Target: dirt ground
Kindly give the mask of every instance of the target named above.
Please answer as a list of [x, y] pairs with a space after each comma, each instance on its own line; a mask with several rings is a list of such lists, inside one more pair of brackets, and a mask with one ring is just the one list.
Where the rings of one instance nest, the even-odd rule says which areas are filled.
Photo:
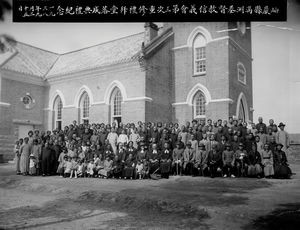
[[153, 180], [122, 180], [90, 178], [70, 179], [61, 178], [57, 176], [45, 177], [17, 176], [14, 172], [14, 166], [10, 164], [1, 164], [0, 169], [0, 229], [246, 229], [299, 229], [300, 223], [300, 164], [292, 164], [291, 168], [295, 175], [289, 180], [236, 178], [173, 177], [169, 179]]

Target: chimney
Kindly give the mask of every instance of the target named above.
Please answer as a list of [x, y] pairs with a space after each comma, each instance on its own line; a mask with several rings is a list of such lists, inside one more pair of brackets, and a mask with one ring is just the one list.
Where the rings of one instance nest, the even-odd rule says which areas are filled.
[[145, 30], [144, 37], [144, 45], [146, 45], [150, 43], [156, 36], [157, 38], [158, 32], [158, 27], [155, 23], [151, 22], [146, 22], [144, 26]]

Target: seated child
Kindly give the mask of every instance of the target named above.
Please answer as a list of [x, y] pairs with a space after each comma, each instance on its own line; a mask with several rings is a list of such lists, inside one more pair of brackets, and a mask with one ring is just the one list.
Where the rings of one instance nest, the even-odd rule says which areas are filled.
[[144, 167], [143, 163], [140, 161], [138, 161], [136, 167], [136, 178], [138, 177], [140, 179], [144, 178], [145, 174]]
[[91, 159], [87, 166], [87, 176], [89, 177], [93, 177], [94, 175], [94, 171], [95, 165], [93, 160]]
[[73, 158], [69, 157], [68, 156], [68, 160], [64, 163], [64, 177], [66, 177], [70, 176], [72, 167], [72, 164], [71, 159]]
[[83, 163], [79, 158], [79, 161], [77, 171], [77, 176], [79, 177], [83, 177], [84, 173], [84, 167]]

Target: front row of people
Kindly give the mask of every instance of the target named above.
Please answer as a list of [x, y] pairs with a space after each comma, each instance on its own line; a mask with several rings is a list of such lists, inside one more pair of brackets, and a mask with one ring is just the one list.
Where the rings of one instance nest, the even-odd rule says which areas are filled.
[[285, 153], [281, 150], [282, 145], [278, 143], [276, 149], [273, 153], [269, 148], [268, 144], [265, 144], [262, 151], [258, 153], [256, 143], [252, 143], [252, 150], [248, 152], [244, 150], [244, 146], [241, 142], [237, 151], [233, 151], [229, 143], [225, 145], [225, 149], [222, 151], [218, 145], [212, 145], [211, 150], [207, 152], [204, 144], [200, 143], [198, 151], [191, 148], [192, 144], [188, 142], [185, 149], [181, 147], [181, 143], [176, 143], [176, 147], [172, 152], [167, 142], [162, 150], [158, 150], [156, 144], [153, 144], [150, 150], [145, 149], [144, 145], [140, 146], [141, 150], [136, 153], [131, 153], [122, 149], [115, 155], [111, 152], [98, 155], [94, 153], [94, 157], [89, 159], [84, 159], [68, 156], [68, 152], [66, 148], [60, 155], [58, 160], [59, 162], [57, 173], [65, 177], [89, 177], [112, 178], [137, 179], [152, 178], [157, 175], [163, 178], [169, 178], [169, 175], [178, 175], [209, 176], [214, 177], [218, 176], [229, 177], [255, 177], [259, 178], [263, 177], [270, 178], [289, 178], [292, 173], [287, 163], [287, 159]]

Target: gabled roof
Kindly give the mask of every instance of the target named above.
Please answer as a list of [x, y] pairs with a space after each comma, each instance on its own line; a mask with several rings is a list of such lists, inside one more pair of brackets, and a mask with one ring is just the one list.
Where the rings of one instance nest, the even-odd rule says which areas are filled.
[[144, 38], [144, 32], [140, 33], [118, 39], [82, 49], [63, 54], [59, 54], [40, 49], [20, 42], [15, 42], [14, 46], [12, 47], [13, 51], [0, 54], [0, 68], [37, 76], [48, 78], [48, 77], [71, 73], [87, 69], [91, 69], [103, 66], [120, 63], [128, 62], [134, 60], [139, 56]]
[[[7, 60], [3, 62], [2, 69], [5, 69], [36, 76], [44, 77], [49, 70], [52, 66], [59, 56], [58, 54], [48, 51], [44, 50], [19, 42], [15, 42], [11, 50], [6, 53], [11, 53], [11, 56], [7, 58]], [[0, 56], [5, 55], [9, 55], [5, 53], [0, 55]]]

